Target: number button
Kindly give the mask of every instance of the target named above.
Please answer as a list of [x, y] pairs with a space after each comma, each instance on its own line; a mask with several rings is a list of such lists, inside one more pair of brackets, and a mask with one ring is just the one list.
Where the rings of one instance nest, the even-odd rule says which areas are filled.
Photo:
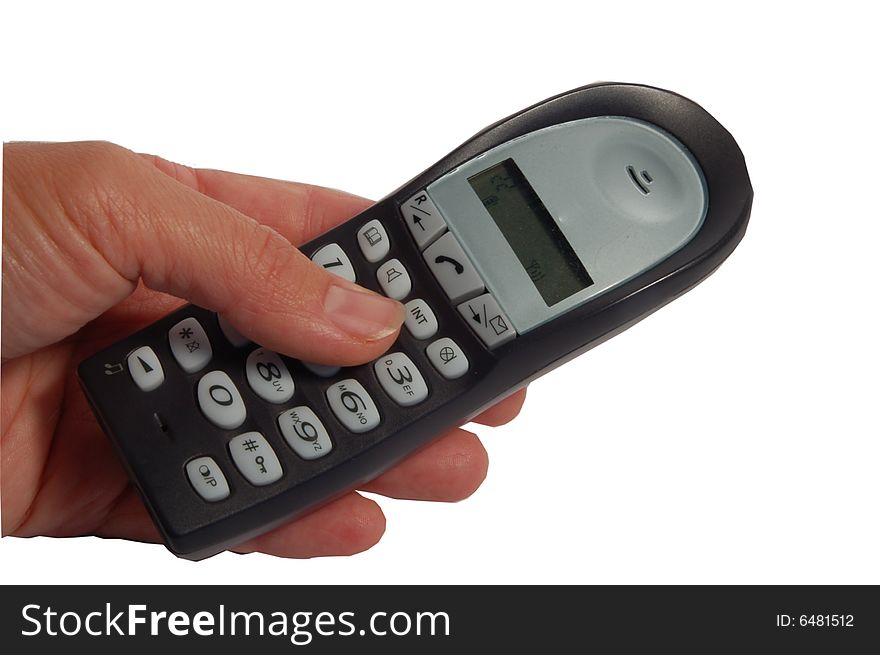
[[264, 437], [258, 432], [247, 432], [233, 438], [229, 443], [229, 450], [233, 461], [241, 474], [252, 484], [256, 486], [263, 486], [273, 483], [282, 477], [283, 471], [276, 454]]
[[279, 415], [277, 419], [280, 430], [287, 444], [303, 459], [312, 460], [325, 456], [331, 452], [333, 446], [326, 428], [311, 408], [304, 406], [299, 406], [286, 411]]
[[224, 317], [218, 314], [217, 317], [219, 326], [224, 336], [231, 345], [237, 348], [243, 347], [249, 344], [250, 340], [237, 331]]
[[469, 370], [469, 362], [461, 348], [451, 338], [441, 338], [430, 344], [426, 350], [429, 359], [438, 372], [445, 378], [450, 380], [460, 378]]
[[294, 380], [282, 359], [274, 352], [263, 348], [259, 348], [250, 354], [246, 363], [246, 375], [251, 389], [264, 400], [271, 403], [279, 404], [287, 402], [293, 396], [295, 388]]
[[181, 321], [171, 328], [168, 333], [171, 350], [174, 357], [183, 370], [189, 373], [194, 373], [204, 368], [212, 358], [212, 348], [204, 330], [198, 321], [191, 317]]
[[153, 349], [148, 346], [142, 346], [131, 353], [127, 359], [128, 368], [133, 380], [142, 391], [147, 392], [151, 391], [159, 387], [163, 383], [165, 378], [163, 369], [159, 360]]
[[420, 249], [424, 249], [427, 246], [446, 230], [446, 223], [434, 203], [425, 191], [420, 191], [400, 206], [404, 219]]
[[228, 483], [222, 471], [212, 457], [204, 456], [192, 460], [185, 466], [187, 476], [193, 488], [205, 501], [216, 502], [227, 498], [230, 494]]
[[380, 415], [374, 402], [362, 385], [356, 379], [345, 379], [331, 386], [325, 393], [333, 413], [348, 430], [355, 433], [361, 433], [369, 431], [380, 424]]
[[356, 282], [356, 275], [353, 267], [347, 255], [339, 245], [335, 243], [331, 243], [321, 248], [312, 255], [312, 261], [338, 276], [351, 282]]
[[360, 249], [366, 259], [371, 263], [375, 263], [383, 259], [388, 255], [390, 248], [387, 232], [382, 224], [379, 220], [371, 220], [359, 229], [357, 238]]
[[377, 271], [377, 279], [384, 293], [389, 297], [396, 300], [402, 300], [411, 292], [412, 284], [408, 271], [398, 259], [392, 259], [381, 265]]
[[415, 405], [423, 401], [428, 395], [427, 386], [420, 372], [408, 356], [401, 352], [397, 352], [381, 358], [375, 362], [374, 369], [382, 387], [397, 404], [405, 407]]
[[414, 299], [405, 304], [405, 325], [414, 338], [422, 340], [427, 339], [435, 335], [438, 330], [438, 321], [433, 311], [427, 303], [421, 299]]
[[305, 368], [315, 375], [322, 378], [329, 378], [335, 376], [341, 369], [341, 367], [333, 365], [327, 365], [310, 362], [302, 360], [301, 362]]
[[234, 429], [238, 427], [246, 420], [246, 408], [239, 392], [233, 382], [225, 372], [218, 370], [205, 374], [198, 383], [197, 396], [200, 408], [207, 418], [216, 426], [225, 429]]

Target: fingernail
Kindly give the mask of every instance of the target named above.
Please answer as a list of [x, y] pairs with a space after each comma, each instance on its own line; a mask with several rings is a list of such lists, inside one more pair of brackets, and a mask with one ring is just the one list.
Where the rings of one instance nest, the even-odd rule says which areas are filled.
[[331, 285], [327, 290], [324, 301], [324, 310], [329, 319], [338, 327], [352, 336], [368, 340], [378, 340], [395, 332], [402, 324], [404, 317], [404, 308], [400, 303], [380, 295], [356, 288]]

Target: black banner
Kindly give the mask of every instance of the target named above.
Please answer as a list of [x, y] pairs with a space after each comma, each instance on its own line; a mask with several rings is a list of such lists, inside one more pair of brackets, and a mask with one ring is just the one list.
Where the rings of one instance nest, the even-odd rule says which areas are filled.
[[254, 647], [261, 653], [337, 653], [342, 652], [447, 653], [456, 648], [492, 645], [493, 653], [515, 648], [517, 652], [566, 652], [600, 647], [624, 653], [647, 648], [702, 653], [741, 648], [741, 652], [812, 652], [845, 653], [876, 652], [880, 644], [880, 598], [875, 587], [386, 587], [198, 586], [176, 587], [6, 587], [0, 602], [2, 642], [5, 652], [69, 652], [71, 648], [88, 648], [88, 653], [153, 652], [158, 648], [200, 652], [225, 646]]

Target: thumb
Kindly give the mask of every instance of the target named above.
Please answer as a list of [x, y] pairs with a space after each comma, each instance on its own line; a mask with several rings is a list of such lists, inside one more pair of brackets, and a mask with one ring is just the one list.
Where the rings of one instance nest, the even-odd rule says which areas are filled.
[[[46, 320], [45, 302], [33, 309], [44, 315], [31, 325], [29, 350], [62, 338], [121, 301], [142, 278], [145, 285], [223, 314], [233, 326], [265, 347], [299, 358], [331, 364], [357, 364], [376, 358], [392, 344], [405, 315], [401, 304], [338, 278], [314, 264], [276, 231], [172, 179], [132, 152], [105, 142], [70, 144], [18, 144], [5, 147], [5, 182], [12, 183], [11, 208], [4, 206], [4, 240], [4, 306], [7, 300], [7, 258], [13, 270], [11, 292], [30, 301], [35, 297], [16, 285], [29, 276], [15, 274], [18, 267], [40, 262], [40, 245], [17, 243], [18, 211], [36, 211], [38, 223], [50, 234], [29, 238], [52, 245], [40, 281], [70, 301], [54, 310], [63, 314]], [[4, 310], [4, 357], [15, 356], [15, 342], [7, 344], [6, 314]], [[15, 258], [15, 250], [25, 251], [27, 255]], [[72, 270], [65, 273], [63, 262], [69, 263]], [[53, 326], [66, 334], [52, 334]], [[5, 252], [9, 235], [11, 253]]]

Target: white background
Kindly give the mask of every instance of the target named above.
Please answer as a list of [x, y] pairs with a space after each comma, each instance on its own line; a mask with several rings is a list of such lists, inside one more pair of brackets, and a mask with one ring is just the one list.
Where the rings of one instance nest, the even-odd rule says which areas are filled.
[[282, 2], [3, 3], [1, 137], [9, 139], [66, 140], [101, 138], [186, 163], [328, 185], [377, 199], [418, 173], [481, 127], [550, 95], [597, 80], [642, 82], [675, 90], [701, 103], [734, 134], [746, 156], [756, 193], [751, 222], [743, 243], [719, 271], [699, 287], [640, 324], [534, 384], [521, 418], [503, 429], [478, 428], [492, 457], [489, 478], [474, 497], [455, 505], [380, 500], [389, 520], [386, 536], [372, 551], [350, 558], [297, 561], [225, 554], [199, 564], [178, 560], [161, 547], [99, 539], [2, 539], [3, 582], [235, 583], [667, 582], [880, 583], [880, 429], [878, 425], [878, 251], [880, 244], [876, 22], [854, 3], [672, 3], [542, 2], [320, 3], [320, 10]]

